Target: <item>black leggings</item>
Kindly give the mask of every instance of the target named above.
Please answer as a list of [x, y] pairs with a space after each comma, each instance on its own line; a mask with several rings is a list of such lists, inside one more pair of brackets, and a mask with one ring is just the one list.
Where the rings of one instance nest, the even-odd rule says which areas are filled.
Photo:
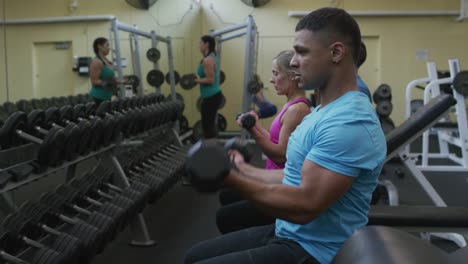
[[104, 100], [93, 97], [96, 107], [100, 105], [100, 103], [104, 102], [102, 101], [107, 101], [105, 100]]
[[217, 111], [222, 101], [223, 96], [222, 92], [221, 92], [209, 97], [203, 98], [201, 105], [201, 121], [204, 135], [205, 139], [214, 138], [217, 136], [217, 128], [216, 124], [217, 116]]
[[266, 225], [275, 223], [275, 218], [264, 213], [258, 209], [248, 201], [244, 199], [240, 193], [235, 190], [228, 188], [221, 190], [219, 197], [222, 207], [216, 212], [216, 222], [218, 229], [221, 234], [224, 234], [252, 227]]

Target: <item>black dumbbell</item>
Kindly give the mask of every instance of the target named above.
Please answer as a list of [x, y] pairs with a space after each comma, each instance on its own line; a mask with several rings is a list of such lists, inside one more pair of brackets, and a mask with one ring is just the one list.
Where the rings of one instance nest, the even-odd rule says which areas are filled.
[[[100, 213], [108, 216], [115, 221], [115, 230], [121, 230], [126, 225], [127, 213], [123, 208], [127, 208], [130, 206], [127, 204], [132, 202], [127, 199], [122, 199], [102, 202], [92, 198], [92, 197], [86, 195], [86, 190], [81, 190], [74, 186], [63, 185], [59, 185], [55, 191], [58, 195], [69, 201], [72, 201], [76, 208], [93, 208]], [[114, 236], [118, 233], [115, 231]]]
[[241, 123], [243, 128], [247, 129], [251, 129], [256, 124], [256, 120], [255, 116], [251, 115], [253, 114], [245, 113], [239, 113], [236, 118], [237, 121], [242, 114], [242, 116], [240, 121]]
[[94, 133], [98, 133], [102, 122], [97, 120], [92, 123], [86, 118], [86, 110], [84, 104], [77, 104], [73, 107], [67, 105], [55, 110], [56, 114], [60, 114], [59, 122], [62, 126], [66, 126], [71, 123], [76, 124], [80, 130], [80, 138], [79, 143], [76, 150], [78, 154], [83, 155], [88, 154], [91, 149], [90, 146], [95, 142], [90, 142]]
[[[48, 115], [42, 109], [36, 109], [28, 114], [28, 131], [32, 132], [35, 131], [35, 137], [40, 135], [44, 136], [48, 134], [50, 129], [54, 128], [58, 128], [63, 129], [64, 135], [64, 144], [58, 151], [57, 164], [54, 165], [59, 165], [63, 159], [70, 161], [76, 159], [78, 155], [78, 147], [80, 143], [81, 135], [81, 129], [77, 125], [73, 123], [69, 123], [64, 127], [57, 124], [57, 120], [54, 115]], [[49, 112], [54, 109], [49, 108], [47, 112]], [[49, 116], [49, 119], [46, 117]]]
[[13, 102], [6, 101], [5, 103], [4, 101], [3, 107], [7, 113], [9, 115], [13, 114], [13, 113], [18, 111], [18, 109], [16, 105], [17, 104], [11, 103]]
[[39, 99], [34, 98], [32, 99], [31, 100], [31, 104], [33, 109], [42, 109], [44, 108], [42, 104], [42, 101]]
[[3, 249], [1, 246], [1, 244], [8, 243], [9, 243], [11, 239], [4, 238], [8, 235], [4, 233], [5, 234], [0, 234], [0, 249], [0, 259], [6, 261], [1, 263], [23, 264], [30, 264], [30, 263], [11, 254], [3, 250]]
[[[99, 146], [108, 146], [117, 137], [112, 134], [120, 134], [120, 128], [119, 124], [121, 120], [110, 114], [111, 110], [111, 103], [108, 101], [104, 101], [93, 111], [85, 110], [85, 117], [78, 115], [83, 111], [74, 106], [74, 111], [68, 110], [69, 113], [73, 113], [77, 118], [79, 120], [83, 120], [83, 118], [89, 118], [90, 121], [93, 122], [93, 120], [100, 119], [103, 127], [101, 132], [102, 133], [94, 143], [92, 147], [93, 150], [97, 150]], [[112, 135], [105, 135], [104, 132], [110, 132]], [[78, 113], [74, 113], [75, 109]]]
[[153, 203], [162, 195], [163, 191], [163, 180], [160, 178], [153, 175], [144, 176], [142, 175], [137, 174], [133, 175], [129, 175], [130, 177], [128, 179], [131, 185], [143, 184], [149, 186], [150, 190], [150, 192], [148, 196], [148, 201], [149, 203]]
[[[105, 244], [109, 239], [109, 234], [112, 222], [109, 217], [98, 213], [94, 213], [85, 219], [69, 215], [71, 213], [66, 211], [65, 203], [57, 194], [50, 192], [48, 192], [41, 195], [39, 201], [39, 208], [42, 206], [47, 207], [47, 211], [45, 213], [43, 218], [44, 222], [51, 226], [62, 226], [63, 223], [69, 224], [75, 226], [67, 233], [80, 238], [83, 234], [91, 237], [82, 239], [90, 241], [89, 245], [93, 245], [93, 255], [96, 250], [99, 254], [104, 248]], [[65, 211], [61, 210], [65, 208]]]
[[[128, 210], [129, 221], [133, 219], [137, 214], [143, 210], [148, 199], [149, 191], [149, 186], [146, 186], [146, 189], [141, 193], [137, 191], [133, 188], [129, 187], [122, 189], [108, 183], [97, 183], [88, 189], [88, 195], [93, 196], [101, 197], [108, 200], [118, 204], [122, 204], [115, 201], [118, 199], [127, 199], [132, 202], [130, 202], [128, 207], [123, 209]], [[139, 184], [140, 188], [143, 184]]]
[[65, 140], [63, 128], [52, 128], [43, 139], [34, 136], [30, 134], [26, 133], [28, 121], [27, 116], [24, 112], [14, 112], [5, 122], [0, 132], [0, 136], [1, 146], [4, 148], [8, 148], [12, 146], [19, 145], [24, 140], [35, 143], [40, 144], [38, 155], [38, 162], [43, 165], [49, 165], [53, 166], [58, 163], [57, 159], [60, 159], [61, 149]]
[[[13, 239], [16, 239], [17, 243], [24, 243], [24, 245], [40, 249], [41, 248], [47, 247], [61, 254], [63, 258], [64, 263], [78, 263], [76, 259], [81, 249], [81, 245], [77, 239], [69, 235], [47, 227], [41, 227], [41, 229], [36, 226], [22, 215], [17, 213], [14, 213], [7, 216], [4, 220], [2, 224], [6, 231], [10, 234]], [[45, 245], [37, 241], [44, 237], [46, 233], [51, 234], [56, 237], [50, 245]], [[48, 230], [45, 233], [44, 230]]]
[[135, 155], [136, 159], [133, 160], [133, 164], [136, 168], [140, 164], [143, 166], [151, 166], [155, 164], [161, 164], [165, 165], [172, 170], [178, 168], [185, 163], [186, 155], [185, 151], [172, 150], [168, 148], [164, 149], [160, 149], [155, 152], [151, 153], [145, 152], [139, 152], [143, 155]]
[[[134, 196], [128, 197], [119, 194], [115, 195], [103, 192], [103, 191], [96, 187], [95, 187], [93, 183], [88, 181], [85, 179], [74, 179], [69, 182], [70, 186], [74, 188], [81, 193], [80, 198], [93, 205], [102, 207], [110, 204], [122, 209], [122, 217], [116, 214], [111, 216], [117, 218], [121, 217], [121, 222], [120, 227], [123, 229], [130, 220], [130, 218], [136, 214], [136, 207], [137, 209], [136, 201], [129, 199]], [[102, 198], [106, 201], [104, 203], [100, 201]]]
[[126, 110], [125, 107], [113, 107], [113, 105], [117, 105], [119, 103], [104, 102], [100, 104], [96, 111], [96, 115], [103, 118], [108, 117], [115, 119], [114, 122], [114, 126], [112, 129], [108, 129], [108, 131], [112, 131], [113, 134], [108, 138], [114, 141], [118, 139], [122, 133], [126, 136], [132, 135], [138, 132], [143, 131], [139, 128], [143, 127], [139, 124], [150, 124], [151, 119], [147, 120], [142, 120], [142, 117], [147, 114], [150, 108], [144, 107], [138, 107], [141, 103], [141, 99], [134, 99], [120, 100], [123, 101], [132, 102], [131, 104], [133, 105], [132, 109]]
[[21, 111], [27, 113], [31, 112], [33, 109], [33, 107], [31, 101], [23, 99], [22, 99], [18, 101], [17, 100], [16, 104], [18, 111]]
[[98, 247], [99, 251], [103, 249], [105, 245], [115, 237], [117, 229], [116, 219], [112, 218], [106, 214], [90, 209], [83, 208], [78, 206], [64, 197], [52, 192], [49, 192], [42, 195], [41, 194], [40, 203], [49, 206], [53, 210], [60, 211], [62, 216], [67, 217], [70, 219], [80, 219], [102, 231], [103, 237], [102, 243], [100, 247]]
[[245, 144], [238, 138], [232, 138], [225, 143], [224, 147], [217, 142], [212, 140], [203, 141], [199, 141], [191, 147], [187, 154], [186, 169], [187, 174], [191, 179], [192, 183], [199, 191], [208, 192], [217, 190], [220, 186], [233, 167], [229, 158], [227, 152], [232, 149], [239, 151], [247, 162], [252, 158]]
[[[59, 112], [64, 116], [64, 122], [74, 122], [78, 124], [84, 124], [81, 126], [91, 128], [85, 131], [91, 131], [90, 134], [85, 135], [85, 139], [89, 139], [82, 144], [87, 146], [79, 147], [78, 152], [81, 154], [87, 154], [91, 150], [97, 150], [101, 147], [102, 143], [102, 139], [104, 135], [105, 128], [109, 126], [109, 119], [105, 120], [98, 117], [94, 116], [94, 110], [90, 112], [87, 108], [90, 104], [93, 108], [95, 103], [89, 103], [85, 106], [81, 105], [75, 105], [71, 114], [68, 107]], [[74, 118], [70, 120], [65, 118]]]
[[146, 175], [151, 174], [162, 178], [165, 180], [171, 179], [178, 180], [174, 176], [180, 175], [183, 171], [184, 166], [184, 162], [172, 162], [165, 159], [157, 158], [138, 164], [134, 164], [129, 170], [129, 173], [133, 173]]
[[108, 171], [107, 169], [103, 168], [103, 170], [94, 171], [93, 173], [89, 173], [83, 176], [82, 179], [89, 182], [93, 184], [97, 191], [107, 192], [107, 194], [111, 193], [111, 195], [117, 194], [127, 198], [135, 202], [137, 211], [138, 213], [143, 209], [146, 202], [150, 194], [150, 188], [148, 185], [141, 183], [132, 183], [129, 187], [125, 188], [121, 188], [115, 185], [111, 184], [111, 179], [113, 176], [112, 172]]
[[237, 150], [243, 157], [246, 162], [250, 162], [252, 158], [252, 153], [248, 150], [247, 145], [245, 141], [238, 137], [235, 137], [228, 140], [224, 143], [224, 148], [226, 152], [230, 150]]
[[43, 106], [39, 108], [42, 109], [46, 109], [53, 106], [50, 99], [46, 98], [42, 98], [41, 100], [40, 98], [41, 104], [39, 105]]
[[188, 148], [180, 147], [174, 145], [166, 144], [162, 143], [164, 142], [156, 142], [155, 145], [160, 145], [156, 147], [155, 148], [149, 144], [147, 144], [143, 146], [140, 152], [141, 153], [143, 158], [148, 159], [152, 159], [152, 157], [158, 157], [172, 161], [176, 160], [177, 161], [184, 161], [186, 157], [186, 153], [188, 150]]
[[24, 251], [26, 248], [25, 244], [20, 240], [16, 238], [6, 231], [0, 226], [0, 258], [5, 261], [1, 263], [22, 264], [58, 264], [65, 263], [66, 259], [64, 255], [46, 247], [32, 247], [36, 249], [35, 250], [32, 255], [32, 256], [27, 259], [21, 259], [14, 255], [21, 253], [19, 249], [21, 246]]
[[151, 143], [152, 142], [147, 142], [137, 150], [132, 150], [131, 155], [128, 155], [125, 159], [126, 161], [124, 166], [130, 165], [137, 164], [148, 161], [159, 161], [161, 160], [173, 165], [180, 163], [185, 163], [185, 158], [188, 147], [180, 147], [172, 145], [167, 145], [161, 142], [157, 142]]
[[[43, 204], [27, 201], [21, 205], [17, 212], [31, 219], [37, 225], [42, 226], [45, 228], [50, 228], [55, 229], [60, 228], [61, 230], [65, 229], [65, 233], [77, 238], [80, 242], [84, 250], [80, 254], [80, 263], [87, 263], [97, 252], [97, 246], [102, 244], [102, 232], [95, 227], [85, 222], [78, 219], [73, 219], [60, 214], [59, 212], [54, 211], [49, 207]], [[71, 225], [71, 228], [64, 227], [64, 224]]]

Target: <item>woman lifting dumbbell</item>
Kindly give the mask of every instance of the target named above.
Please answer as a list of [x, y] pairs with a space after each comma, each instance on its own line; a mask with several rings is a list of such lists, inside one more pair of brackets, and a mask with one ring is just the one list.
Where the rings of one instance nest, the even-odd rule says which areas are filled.
[[101, 37], [94, 39], [93, 45], [93, 49], [96, 56], [91, 62], [89, 71], [90, 79], [92, 86], [90, 92], [90, 94], [93, 98], [96, 104], [99, 104], [103, 101], [107, 101], [111, 100], [114, 91], [117, 85], [120, 84], [125, 83], [125, 80], [123, 81], [116, 80], [113, 66], [112, 62], [106, 58], [110, 51], [110, 46], [109, 42], [106, 38]]
[[[289, 64], [294, 55], [294, 51], [290, 50], [281, 52], [273, 59], [272, 66], [272, 76], [270, 80], [274, 87], [278, 95], [287, 97], [287, 101], [272, 123], [269, 132], [259, 122], [254, 122], [253, 126], [248, 130], [260, 148], [267, 157], [265, 169], [279, 169], [284, 168], [286, 160], [285, 154], [288, 140], [291, 134], [300, 123], [305, 116], [310, 113], [310, 108], [309, 103], [305, 96], [305, 90], [298, 88], [298, 80], [290, 73], [294, 71]], [[223, 207], [217, 211], [217, 222], [218, 228], [221, 233], [227, 233], [240, 229], [253, 226], [271, 224], [275, 219], [260, 212], [233, 190], [226, 189], [220, 192], [220, 200]], [[246, 115], [251, 115], [258, 121], [258, 116], [254, 111], [238, 116], [237, 121], [240, 126], [243, 126], [242, 121]]]
[[218, 109], [221, 104], [223, 97], [219, 83], [219, 61], [215, 51], [215, 39], [211, 36], [205, 35], [200, 38], [200, 51], [204, 57], [197, 68], [197, 73], [199, 77], [194, 81], [198, 84], [200, 84], [200, 92], [203, 99], [201, 105], [201, 120], [204, 137], [205, 139], [214, 138], [217, 136], [216, 120]]

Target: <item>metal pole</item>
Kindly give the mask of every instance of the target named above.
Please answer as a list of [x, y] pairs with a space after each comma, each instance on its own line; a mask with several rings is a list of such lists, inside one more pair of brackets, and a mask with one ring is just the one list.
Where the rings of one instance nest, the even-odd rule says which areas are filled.
[[249, 26], [249, 21], [247, 21], [247, 22], [239, 24], [224, 28], [224, 29], [219, 30], [211, 32], [210, 35], [214, 37], [220, 35], [234, 31], [239, 29], [244, 28]]
[[249, 94], [247, 89], [248, 83], [252, 78], [253, 77], [253, 73], [252, 64], [250, 63], [251, 59], [252, 51], [253, 48], [252, 43], [252, 38], [253, 38], [252, 34], [253, 24], [252, 18], [250, 15], [248, 18], [248, 22], [246, 39], [245, 62], [244, 72], [243, 93], [243, 101], [242, 108], [243, 112], [245, 112], [249, 111], [250, 101], [250, 94]]
[[[168, 58], [169, 74], [170, 78], [170, 85], [172, 100], [175, 102], [177, 100], [176, 96], [176, 92], [174, 70], [174, 66], [172, 48], [172, 41], [170, 37], [167, 37], [169, 41], [168, 42], [167, 44]], [[174, 129], [178, 132], [180, 131], [179, 120], [175, 120], [177, 121], [174, 124]]]
[[218, 86], [220, 83], [219, 84], [220, 80], [220, 76], [221, 62], [221, 57], [222, 45], [222, 41], [221, 43], [220, 38], [216, 38], [217, 46], [217, 54], [216, 54], [218, 58], [219, 66], [217, 70], [216, 68], [217, 72], [218, 73], [216, 73], [218, 77]]
[[236, 38], [248, 34], [248, 32], [243, 31], [238, 33], [237, 33], [221, 37], [220, 41], [222, 42]]
[[[117, 28], [120, 30], [138, 35], [145, 37], [150, 38], [152, 37], [151, 32], [147, 32], [140, 30], [128, 25], [124, 24], [120, 22], [117, 22]], [[156, 39], [162, 41], [167, 43], [167, 39], [162, 37], [160, 37]]]
[[[157, 44], [157, 37], [155, 31], [152, 31], [151, 34], [151, 43], [153, 48], [156, 48]], [[158, 63], [156, 62], [154, 62], [153, 65], [153, 69], [159, 69]], [[161, 89], [160, 87], [156, 87], [156, 94], [161, 94]]]
[[135, 63], [134, 74], [136, 74], [140, 80], [140, 84], [138, 85], [137, 90], [138, 96], [142, 96], [143, 94], [143, 84], [140, 56], [140, 50], [139, 37], [136, 35], [134, 35], [135, 52], [133, 55], [135, 59]]
[[[112, 26], [114, 33], [115, 39], [114, 37], [115, 48], [116, 62], [118, 77], [118, 79], [122, 80], [123, 76], [121, 61], [120, 38], [120, 35], [118, 25], [118, 21], [119, 20], [115, 19], [112, 22]], [[119, 84], [120, 92], [120, 96], [119, 94], [120, 99], [123, 99], [125, 94], [125, 88], [123, 84]]]
[[171, 94], [173, 101], [176, 101], [175, 81], [174, 70], [173, 56], [172, 49], [172, 42], [170, 37], [168, 37], [169, 41], [167, 44], [168, 58], [169, 74], [170, 78], [170, 82]]
[[[132, 33], [129, 34], [130, 49], [130, 53], [132, 65], [133, 72], [135, 72], [136, 65], [135, 62], [135, 56], [134, 41], [134, 37], [137, 36]], [[132, 92], [133, 94], [133, 90], [132, 88]], [[127, 90], [127, 87], [126, 88]]]
[[[144, 219], [142, 213], [140, 213], [137, 217], [137, 222], [131, 224], [131, 227], [134, 231], [134, 233], [139, 233], [140, 236], [138, 240], [136, 239], [131, 241], [130, 244], [134, 246], [152, 246], [156, 244], [156, 242], [150, 238], [148, 230]], [[126, 175], [121, 166], [119, 162], [115, 156], [111, 157], [112, 164], [113, 164], [118, 176], [123, 183], [125, 187], [129, 187], [130, 185]]]

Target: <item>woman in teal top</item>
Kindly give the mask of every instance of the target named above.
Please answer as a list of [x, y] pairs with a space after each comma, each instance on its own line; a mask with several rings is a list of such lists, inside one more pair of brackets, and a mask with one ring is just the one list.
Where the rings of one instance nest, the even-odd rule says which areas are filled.
[[211, 138], [215, 138], [217, 135], [217, 129], [216, 124], [218, 107], [220, 107], [223, 97], [219, 83], [219, 61], [216, 55], [215, 48], [215, 39], [211, 36], [205, 35], [201, 37], [200, 44], [200, 51], [204, 57], [198, 67], [197, 72], [199, 78], [196, 79], [196, 83], [200, 84], [200, 89], [201, 97], [203, 98], [201, 106], [201, 120], [204, 136], [206, 139]]
[[95, 39], [93, 43], [93, 47], [96, 58], [94, 58], [90, 64], [90, 78], [92, 86], [90, 94], [94, 99], [97, 105], [103, 101], [111, 100], [113, 93], [111, 89], [104, 88], [111, 82], [118, 83], [115, 79], [115, 75], [112, 63], [105, 57], [110, 53], [110, 48], [109, 41], [105, 38], [100, 37]]

